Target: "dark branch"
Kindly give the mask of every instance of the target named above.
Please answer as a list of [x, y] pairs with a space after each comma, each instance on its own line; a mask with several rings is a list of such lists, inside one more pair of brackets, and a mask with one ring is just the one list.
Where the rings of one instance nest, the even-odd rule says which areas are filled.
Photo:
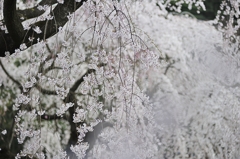
[[41, 86], [40, 85], [36, 85], [36, 87], [42, 94], [49, 95], [57, 95], [56, 91], [48, 90], [41, 88]]
[[[0, 32], [1, 33], [0, 44], [1, 47], [0, 52], [0, 57], [4, 57], [5, 56], [5, 52], [8, 51], [12, 54], [14, 53], [15, 49], [18, 49], [21, 43], [25, 43], [28, 47], [32, 46], [34, 44], [38, 43], [38, 40], [44, 40], [58, 33], [58, 28], [63, 26], [67, 23], [69, 19], [68, 18], [69, 14], [73, 13], [77, 9], [83, 5], [83, 3], [87, 1], [88, 0], [82, 0], [81, 2], [77, 2], [74, 0], [65, 0], [63, 4], [57, 4], [57, 5], [51, 13], [50, 15], [53, 16], [53, 20], [47, 20], [35, 23], [32, 28], [30, 30], [26, 31], [24, 30], [19, 17], [18, 16], [16, 10], [16, 0], [4, 0], [4, 18], [6, 26], [10, 35], [10, 36], [3, 31]], [[42, 32], [38, 34], [32, 29], [34, 29], [33, 27], [39, 27]], [[33, 41], [29, 41], [29, 38], [33, 38]], [[10, 43], [6, 43], [6, 41], [12, 42]]]
[[50, 5], [51, 7], [52, 5], [57, 3], [57, 0], [42, 0], [38, 5], [32, 8], [30, 8], [23, 10], [17, 10], [17, 12], [20, 18], [25, 18], [22, 20], [25, 20], [37, 17], [43, 14], [44, 13], [46, 12], [44, 10], [40, 10], [39, 11], [38, 6]]
[[41, 119], [46, 120], [50, 121], [48, 120], [54, 120], [61, 119], [68, 120], [66, 115], [60, 116], [55, 115], [57, 114], [52, 115], [45, 114], [41, 115]]
[[168, 64], [165, 70], [164, 75], [166, 75], [168, 71], [172, 66], [173, 68], [174, 63], [175, 65], [175, 60], [174, 60]]
[[16, 0], [5, 0], [4, 3], [3, 15], [5, 16], [4, 20], [7, 25], [6, 26], [9, 33], [10, 34], [5, 33], [5, 31], [4, 30], [0, 30], [0, 57], [4, 57], [5, 56], [5, 52], [8, 51], [11, 53], [13, 53], [14, 52], [16, 48], [18, 48], [21, 43], [22, 39], [23, 35], [24, 37], [23, 27], [17, 14], [16, 13]]
[[[38, 41], [38, 39], [43, 40], [44, 40], [54, 35], [58, 32], [58, 28], [64, 26], [69, 19], [68, 18], [69, 14], [72, 13], [83, 4], [86, 0], [82, 0], [81, 2], [77, 3], [74, 1], [76, 0], [65, 0], [64, 3], [65, 4], [58, 4], [51, 13], [51, 16], [53, 16], [53, 19], [51, 20], [47, 20], [35, 23], [34, 25], [39, 27], [42, 32], [39, 34], [38, 34], [32, 29], [31, 28], [28, 32], [27, 30], [25, 37], [23, 41], [29, 48], [32, 44], [36, 44]], [[29, 42], [28, 38], [32, 37], [35, 39], [31, 42]], [[75, 6], [75, 2], [76, 3], [76, 9]]]
[[16, 10], [16, 0], [4, 0], [4, 4], [3, 13], [6, 26], [9, 33], [16, 45], [19, 46], [21, 43], [24, 36], [24, 30], [19, 17], [18, 16]]
[[81, 78], [76, 81], [72, 87], [71, 87], [69, 92], [74, 92], [78, 89], [79, 85], [85, 80], [83, 78], [87, 75], [93, 72], [95, 70], [89, 69]]
[[69, 114], [68, 123], [69, 121], [70, 127], [70, 137], [68, 141], [68, 143], [66, 147], [66, 151], [67, 151], [69, 157], [72, 158], [76, 158], [76, 156], [70, 149], [71, 145], [75, 145], [76, 144], [78, 139], [77, 124], [73, 122], [74, 119], [73, 118], [75, 110], [75, 107], [77, 107], [77, 101], [74, 95], [75, 94], [73, 94], [69, 92], [68, 96], [64, 99], [64, 102], [68, 103], [69, 102], [75, 103], [74, 104], [74, 106], [69, 108], [68, 110]]

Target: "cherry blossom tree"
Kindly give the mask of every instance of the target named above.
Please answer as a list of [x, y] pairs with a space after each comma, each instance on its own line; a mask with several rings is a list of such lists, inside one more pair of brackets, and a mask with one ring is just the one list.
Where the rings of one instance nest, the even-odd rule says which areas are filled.
[[0, 86], [0, 114], [4, 117], [12, 120], [7, 121], [1, 118], [1, 140], [5, 145], [0, 153], [18, 158], [122, 158], [239, 158], [239, 142], [238, 125], [239, 99], [240, 93], [238, 87], [239, 72], [238, 49], [238, 28], [239, 2], [229, 0], [222, 3], [218, 15], [214, 21], [208, 22], [199, 21], [187, 13], [181, 13], [182, 4], [187, 4], [190, 9], [193, 5], [200, 11], [206, 9], [202, 0], [180, 0], [173, 4], [171, 1], [88, 0], [44, 0], [40, 1], [30, 0], [21, 1], [11, 0], [4, 0], [0, 5], [2, 13], [0, 44], [0, 67]]
[[[67, 1], [61, 2], [41, 1], [37, 6], [30, 9], [16, 10], [16, 2], [4, 1], [3, 6], [4, 20], [2, 33], [3, 41], [9, 40], [1, 51], [7, 56], [1, 63], [4, 74], [16, 85], [16, 98], [14, 101], [12, 109], [15, 111], [11, 134], [17, 134], [17, 139], [19, 144], [23, 144], [23, 150], [16, 155], [17, 159], [25, 156], [43, 158], [47, 152], [49, 158], [64, 158], [67, 154], [71, 159], [75, 156], [79, 158], [84, 158], [86, 152], [91, 150], [99, 133], [96, 133], [106, 127], [113, 127], [117, 130], [123, 127], [128, 131], [137, 121], [140, 122], [139, 114], [132, 115], [138, 105], [147, 113], [149, 108], [144, 106], [150, 105], [148, 99], [137, 86], [135, 79], [139, 68], [135, 66], [142, 63], [144, 68], [157, 65], [158, 61], [158, 56], [149, 50], [141, 38], [132, 29], [132, 25], [127, 10], [127, 2], [122, 3], [107, 1], [91, 1], [84, 3], [83, 2]], [[50, 127], [58, 143], [54, 143], [60, 148], [52, 149], [47, 140]], [[14, 70], [9, 71], [6, 67], [7, 62], [17, 60], [11, 64], [16, 65], [17, 74], [13, 75]], [[136, 59], [135, 54], [137, 53], [145, 58], [145, 61], [140, 61], [140, 58]], [[12, 138], [10, 138], [8, 148], [11, 147]], [[46, 39], [57, 33], [59, 33], [51, 39]], [[128, 123], [131, 117], [134, 123]], [[83, 5], [86, 6], [81, 9], [76, 10]], [[147, 59], [152, 59], [152, 62], [148, 63]], [[33, 12], [29, 18], [29, 12]], [[44, 15], [42, 10], [47, 11]], [[29, 46], [32, 47], [24, 52]], [[11, 18], [15, 16], [16, 20]], [[95, 127], [96, 131], [92, 132]], [[67, 25], [64, 24], [68, 21]]]

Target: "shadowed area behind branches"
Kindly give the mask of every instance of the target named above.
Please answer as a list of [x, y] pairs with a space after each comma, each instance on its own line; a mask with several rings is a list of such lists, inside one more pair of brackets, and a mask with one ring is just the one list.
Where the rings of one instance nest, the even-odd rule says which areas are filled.
[[[4, 23], [6, 26], [9, 33], [2, 30], [0, 32], [0, 57], [5, 57], [6, 52], [13, 54], [15, 51], [15, 49], [18, 49], [22, 43], [25, 43], [28, 48], [34, 44], [38, 43], [38, 40], [44, 40], [58, 33], [58, 28], [64, 26], [68, 22], [68, 18], [69, 14], [74, 12], [84, 4], [87, 0], [83, 0], [77, 3], [75, 0], [65, 0], [63, 4], [58, 3], [57, 5], [50, 14], [53, 18], [52, 19], [34, 23], [29, 30], [24, 30], [19, 16], [24, 16], [26, 19], [31, 18], [35, 15], [36, 17], [40, 16], [43, 12], [34, 12], [30, 9], [17, 12], [16, 7], [16, 0], [4, 0], [4, 7], [3, 11], [4, 19]], [[46, 4], [52, 5], [56, 3], [56, 0], [51, 0], [47, 3], [45, 0]], [[42, 32], [37, 34], [34, 30], [35, 27], [39, 27]], [[35, 6], [32, 10], [38, 10]], [[29, 12], [33, 16], [27, 16]], [[38, 4], [42, 5], [43, 1]], [[33, 40], [29, 41], [29, 39], [30, 38]]]

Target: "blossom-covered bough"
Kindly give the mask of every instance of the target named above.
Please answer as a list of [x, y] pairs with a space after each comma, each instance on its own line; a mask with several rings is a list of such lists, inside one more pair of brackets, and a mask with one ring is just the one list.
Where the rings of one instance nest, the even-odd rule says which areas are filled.
[[[182, 4], [195, 5], [200, 11], [205, 9], [203, 1], [180, 0], [172, 6], [170, 1], [92, 0], [44, 0], [40, 1], [30, 0], [4, 0], [0, 7], [3, 11], [0, 34], [0, 55], [5, 58], [0, 59], [0, 116], [0, 142], [0, 155], [19, 158], [52, 158], [56, 159], [69, 158], [120, 158], [234, 158], [238, 158], [240, 146], [238, 146], [239, 100], [240, 93], [238, 89], [239, 80], [238, 62], [233, 58], [238, 57], [238, 23], [235, 18], [239, 12], [239, 4], [234, 1], [223, 2], [215, 22], [203, 22], [177, 15], [174, 16], [166, 10], [181, 12]], [[217, 31], [212, 23], [220, 24]]]

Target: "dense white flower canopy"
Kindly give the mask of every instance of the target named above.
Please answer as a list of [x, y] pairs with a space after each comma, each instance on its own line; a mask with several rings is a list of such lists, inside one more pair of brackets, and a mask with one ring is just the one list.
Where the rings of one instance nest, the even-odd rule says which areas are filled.
[[[151, 68], [147, 71], [139, 76], [141, 88], [143, 88], [153, 103], [154, 119], [157, 129], [148, 130], [153, 134], [158, 134], [148, 141], [142, 141], [141, 145], [147, 144], [147, 142], [153, 143], [150, 149], [145, 149], [144, 154], [139, 153], [139, 146], [135, 147], [131, 145], [135, 140], [136, 132], [130, 135], [125, 142], [120, 133], [118, 137], [122, 139], [123, 149], [115, 148], [111, 149], [115, 155], [111, 156], [122, 158], [138, 158], [141, 156], [149, 157], [147, 152], [155, 153], [153, 158], [163, 158], [166, 154], [170, 158], [177, 157], [185, 157], [191, 153], [199, 158], [203, 158], [207, 156], [211, 158], [220, 158], [224, 156], [231, 158], [235, 158], [240, 155], [239, 152], [238, 142], [239, 134], [234, 132], [238, 130], [239, 108], [240, 101], [239, 78], [240, 74], [239, 65], [239, 61], [236, 57], [231, 55], [225, 50], [231, 50], [225, 43], [222, 37], [222, 33], [218, 31], [212, 26], [212, 22], [205, 22], [181, 15], [164, 15], [161, 11], [154, 9], [153, 5], [146, 4], [146, 7], [142, 8], [141, 14], [137, 14], [137, 18], [133, 18], [137, 27], [147, 34], [155, 45], [162, 56], [166, 55], [172, 58], [166, 63], [162, 62], [158, 68]], [[226, 152], [223, 147], [231, 150], [231, 153]], [[128, 148], [129, 144], [133, 149]], [[135, 8], [141, 8], [136, 5]], [[100, 153], [104, 156], [106, 153]], [[109, 156], [104, 157], [111, 158]]]

